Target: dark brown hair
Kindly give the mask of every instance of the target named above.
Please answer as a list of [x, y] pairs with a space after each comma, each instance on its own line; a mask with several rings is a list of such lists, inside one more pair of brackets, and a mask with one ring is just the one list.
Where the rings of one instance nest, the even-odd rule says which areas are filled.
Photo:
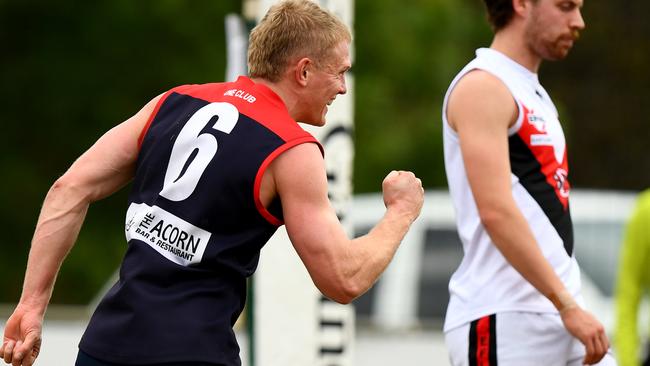
[[498, 31], [507, 25], [512, 18], [514, 13], [513, 0], [483, 0], [485, 4], [487, 10], [488, 20], [491, 26], [495, 32]]

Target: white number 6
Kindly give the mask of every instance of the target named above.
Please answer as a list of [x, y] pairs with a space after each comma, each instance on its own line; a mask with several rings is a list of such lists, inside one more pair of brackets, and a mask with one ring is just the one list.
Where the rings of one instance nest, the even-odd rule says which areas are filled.
[[213, 135], [206, 133], [200, 134], [201, 131], [212, 118], [216, 116], [219, 120], [211, 127], [228, 134], [232, 131], [239, 117], [239, 112], [232, 104], [215, 102], [207, 105], [198, 110], [187, 122], [179, 134], [173, 146], [169, 163], [165, 174], [164, 183], [160, 195], [172, 201], [181, 201], [187, 199], [194, 191], [204, 171], [216, 153], [218, 146], [217, 140]]

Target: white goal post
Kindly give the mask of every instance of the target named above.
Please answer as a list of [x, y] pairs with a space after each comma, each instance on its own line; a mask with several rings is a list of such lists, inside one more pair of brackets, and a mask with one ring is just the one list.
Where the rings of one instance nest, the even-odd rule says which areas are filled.
[[[313, 284], [305, 268], [293, 248], [283, 226], [271, 239], [262, 250], [259, 266], [250, 284], [247, 316], [246, 320], [249, 328], [248, 366], [282, 365], [287, 366], [351, 366], [353, 362], [354, 338], [354, 310], [352, 305], [341, 305], [324, 298]], [[318, 139], [324, 147], [330, 199], [350, 237], [353, 230], [348, 219], [348, 209], [352, 198], [353, 120], [353, 78], [349, 73], [346, 78], [347, 94], [338, 96], [328, 113], [326, 126], [317, 128], [303, 126]], [[227, 22], [228, 38], [228, 65], [227, 78], [233, 79], [235, 74], [242, 73], [242, 64], [245, 60], [245, 48], [242, 44], [242, 22], [230, 18]], [[353, 0], [320, 0], [319, 4], [336, 14], [352, 31], [353, 9]], [[255, 24], [277, 0], [244, 0], [243, 13], [249, 24]]]

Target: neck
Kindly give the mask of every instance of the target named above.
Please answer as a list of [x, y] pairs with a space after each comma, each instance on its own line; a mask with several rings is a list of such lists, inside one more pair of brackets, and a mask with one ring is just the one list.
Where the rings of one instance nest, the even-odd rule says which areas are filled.
[[497, 32], [490, 47], [491, 48], [504, 54], [516, 62], [525, 67], [533, 73], [537, 73], [541, 64], [542, 59], [530, 49], [525, 40], [525, 33], [524, 29], [518, 28], [513, 23]]
[[298, 108], [299, 103], [298, 102], [299, 98], [294, 89], [287, 85], [287, 81], [283, 79], [277, 82], [272, 82], [268, 80], [261, 78], [254, 78], [252, 79], [255, 83], [264, 85], [270, 89], [279, 96], [285, 105], [288, 111], [290, 116], [295, 120], [297, 120]]

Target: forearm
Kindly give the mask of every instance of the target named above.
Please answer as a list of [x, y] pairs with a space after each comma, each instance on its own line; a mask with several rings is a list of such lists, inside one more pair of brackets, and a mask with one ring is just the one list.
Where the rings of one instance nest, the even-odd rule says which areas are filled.
[[29, 305], [38, 309], [44, 313], [51, 296], [55, 281], [60, 267], [65, 257], [75, 242], [89, 206], [89, 201], [79, 189], [74, 188], [60, 180], [52, 186], [45, 199], [32, 241], [20, 304]]
[[87, 151], [78, 158], [63, 176], [56, 181], [46, 196], [38, 221], [33, 238], [26, 271], [21, 302], [38, 306], [44, 312], [51, 295], [59, 269], [64, 259], [76, 240], [90, 203], [108, 196], [120, 189], [132, 179], [139, 150], [138, 137], [161, 96], [155, 98], [131, 118], [108, 131]]
[[369, 289], [376, 281], [386, 268], [394, 256], [400, 244], [407, 232], [412, 222], [412, 218], [395, 210], [389, 209], [378, 223], [368, 234], [355, 239], [351, 242], [351, 247], [355, 255], [359, 259], [351, 262], [355, 265], [350, 272], [350, 279], [356, 283], [363, 293]]
[[[321, 216], [302, 214], [287, 216], [287, 230], [294, 246], [309, 272], [315, 284], [324, 295], [339, 303], [348, 303], [368, 290], [376, 281], [393, 257], [402, 239], [419, 211], [402, 209], [398, 206], [389, 207], [383, 217], [368, 234], [352, 240], [346, 235], [333, 210], [320, 211]], [[314, 227], [314, 221], [320, 224]]]
[[560, 279], [544, 256], [526, 220], [516, 206], [492, 210], [493, 214], [483, 217], [483, 223], [492, 240], [505, 258], [530, 284], [551, 301], [559, 311], [575, 306], [575, 302]]

